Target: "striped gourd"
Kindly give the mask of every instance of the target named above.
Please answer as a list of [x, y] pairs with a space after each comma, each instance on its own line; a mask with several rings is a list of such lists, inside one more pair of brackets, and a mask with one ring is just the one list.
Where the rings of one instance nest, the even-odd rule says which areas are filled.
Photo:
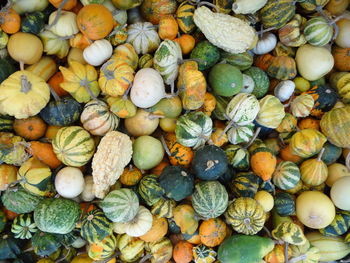
[[168, 218], [172, 218], [173, 216], [173, 209], [175, 208], [176, 204], [176, 203], [174, 200], [170, 199], [161, 198], [152, 206], [151, 213], [157, 217], [159, 218], [163, 217]]
[[125, 188], [112, 191], [106, 196], [100, 204], [100, 206], [105, 214], [107, 218], [113, 222], [128, 222], [134, 218], [138, 211], [139, 205], [139, 201], [137, 196], [132, 190]]
[[204, 181], [195, 185], [195, 190], [192, 196], [192, 204], [195, 211], [201, 216], [207, 219], [211, 218], [215, 218], [223, 214], [226, 209], [228, 205], [228, 194], [224, 186], [217, 181]]
[[332, 39], [333, 33], [333, 28], [325, 18], [320, 16], [321, 17], [316, 17], [312, 18], [306, 22], [304, 29], [304, 33], [305, 37], [309, 44], [316, 46], [323, 46], [327, 44]]
[[55, 234], [43, 232], [41, 231], [37, 231], [33, 236], [31, 240], [33, 250], [35, 254], [41, 257], [43, 257], [51, 255], [58, 251], [60, 251], [59, 249], [62, 245], [60, 241], [61, 241], [60, 236], [59, 236]]
[[235, 96], [232, 99], [228, 104], [226, 110], [226, 114], [231, 122], [232, 122], [237, 125], [242, 126], [246, 125], [254, 121], [260, 109], [259, 101], [257, 99], [254, 95], [245, 93], [240, 93]]
[[209, 139], [212, 132], [213, 124], [212, 119], [208, 116], [202, 112], [190, 112], [179, 117], [176, 123], [176, 128], [175, 130], [177, 142], [183, 145], [188, 147], [192, 147], [195, 149], [205, 144], [205, 142]]
[[112, 234], [104, 238], [102, 241], [89, 244], [88, 249], [88, 254], [90, 258], [97, 261], [102, 260], [108, 258], [113, 255], [117, 245], [117, 241], [116, 237]]
[[225, 152], [227, 156], [229, 162], [232, 166], [234, 168], [240, 170], [248, 170], [250, 166], [250, 155], [247, 149], [244, 148], [238, 145], [230, 145], [226, 147]]
[[80, 117], [81, 122], [84, 128], [85, 129], [94, 135], [102, 136], [106, 134], [107, 132], [112, 131], [117, 129], [119, 122], [118, 116], [111, 112], [105, 102], [98, 100], [92, 100], [85, 105]]
[[320, 122], [321, 129], [323, 134], [327, 136], [328, 140], [333, 144], [339, 147], [346, 148], [350, 148], [350, 117], [349, 119], [350, 113], [350, 106], [346, 106], [341, 108], [334, 108], [330, 111], [325, 113], [322, 118]]
[[291, 132], [296, 130], [297, 124], [297, 118], [292, 115], [293, 114], [287, 113], [286, 113], [280, 124], [276, 129], [277, 132], [282, 133]]
[[29, 71], [30, 71], [36, 75], [41, 77], [42, 78], [46, 81], [48, 81], [57, 71], [57, 67], [56, 63], [54, 59], [48, 56], [43, 56], [39, 61], [32, 65], [31, 65], [25, 69]]
[[330, 0], [302, 0], [304, 1], [299, 1], [302, 8], [308, 11], [316, 11], [317, 6], [318, 7], [320, 8], [325, 6], [329, 1]]
[[[295, 133], [292, 137], [289, 145], [293, 154], [297, 155], [303, 158], [308, 158], [316, 154], [322, 149], [323, 145], [327, 140], [326, 136], [329, 137], [326, 132], [323, 134], [316, 129], [308, 128], [309, 129], [304, 129]], [[344, 126], [335, 126], [338, 127], [342, 127], [342, 129], [336, 129], [339, 133], [343, 133], [340, 130], [344, 129]], [[349, 122], [349, 129], [350, 127], [350, 120]], [[350, 143], [349, 146], [350, 148]]]
[[326, 227], [319, 230], [321, 234], [325, 235], [326, 236], [340, 236], [346, 233], [348, 230], [350, 226], [350, 219], [348, 214], [337, 213], [331, 224], [330, 224]]
[[33, 234], [34, 233], [38, 230], [35, 223], [34, 222], [32, 214], [19, 214], [14, 220], [11, 227], [11, 232], [14, 233], [14, 237], [20, 239], [28, 239], [32, 238]]
[[109, 221], [101, 209], [95, 209], [90, 211], [83, 217], [81, 225], [81, 235], [84, 239], [90, 243], [99, 242], [103, 240], [107, 236], [112, 234], [112, 230], [113, 226], [111, 222]]
[[280, 124], [285, 115], [284, 105], [283, 105], [277, 97], [270, 95], [268, 95], [259, 101], [260, 106], [260, 110], [256, 118], [256, 122], [262, 126], [269, 128], [277, 128]]
[[277, 166], [272, 176], [272, 178], [274, 185], [283, 190], [289, 190], [293, 188], [297, 185], [300, 180], [300, 171], [297, 165], [294, 163], [290, 161], [281, 161]]
[[226, 115], [226, 111], [225, 113], [228, 104], [230, 101], [231, 100], [230, 97], [226, 97], [214, 95], [216, 100], [216, 103], [214, 111], [212, 112], [215, 119], [222, 120], [227, 120]]
[[151, 206], [158, 202], [162, 197], [165, 193], [164, 189], [160, 186], [156, 175], [152, 174], [143, 177], [139, 183], [138, 188], [138, 192], [142, 199], [145, 201], [147, 205]]
[[279, 223], [275, 229], [271, 232], [273, 238], [277, 240], [283, 241], [290, 244], [297, 245], [303, 245], [306, 241], [303, 231], [299, 225], [293, 222], [285, 221], [280, 223]]
[[293, 257], [297, 258], [297, 257], [306, 255], [308, 257], [304, 260], [298, 262], [305, 263], [319, 263], [320, 256], [319, 253], [319, 249], [313, 246], [311, 246], [309, 241], [307, 239], [304, 245], [292, 245], [290, 246], [292, 253]]
[[236, 199], [229, 205], [225, 215], [227, 223], [229, 223], [236, 232], [245, 234], [246, 235], [254, 235], [262, 229], [264, 225], [265, 221], [265, 213], [263, 208], [257, 201], [252, 198], [246, 197], [241, 197]]
[[0, 115], [0, 132], [9, 132], [13, 130], [13, 124], [14, 120], [13, 117], [12, 117], [5, 115]]
[[251, 123], [244, 126], [237, 126], [233, 127], [228, 130], [227, 135], [229, 142], [235, 145], [236, 144], [245, 143], [249, 142], [251, 138], [252, 138], [254, 133], [254, 129], [255, 125], [252, 123]]
[[253, 63], [253, 56], [248, 52], [241, 53], [237, 54], [230, 53], [225, 51], [222, 51], [221, 54], [221, 60], [236, 67], [241, 70], [245, 70], [251, 67]]
[[216, 260], [217, 252], [211, 248], [208, 247], [202, 244], [199, 245], [194, 247], [193, 248], [193, 252], [194, 262], [197, 263], [211, 263], [215, 261]]
[[281, 216], [285, 216], [294, 215], [295, 213], [295, 201], [292, 195], [285, 192], [280, 192], [276, 194], [274, 200], [274, 207], [277, 213]]
[[251, 172], [241, 172], [234, 176], [234, 177], [230, 185], [233, 194], [237, 197], [249, 197], [253, 198], [258, 190], [260, 184], [262, 180], [258, 176]]
[[95, 150], [94, 141], [88, 132], [79, 126], [71, 126], [69, 127], [64, 127], [59, 130], [56, 135], [52, 142], [54, 152], [59, 160], [63, 162], [66, 166], [80, 167], [86, 164], [90, 160], [93, 155]]
[[319, 158], [313, 158], [307, 160], [302, 163], [300, 167], [301, 179], [306, 185], [311, 186], [316, 186], [320, 185], [326, 181], [328, 176], [328, 170], [327, 166], [323, 161], [318, 159]]
[[184, 1], [184, 2], [180, 4], [176, 12], [176, 18], [179, 26], [181, 30], [182, 31], [186, 34], [188, 34], [194, 31], [196, 27], [196, 26], [194, 22], [193, 17], [195, 9], [195, 6], [190, 4], [186, 1]]
[[295, 14], [295, 4], [293, 0], [268, 0], [268, 1], [264, 7], [260, 10], [260, 14], [262, 22], [265, 28], [269, 28], [274, 27], [278, 29], [282, 27], [288, 22], [290, 21]]

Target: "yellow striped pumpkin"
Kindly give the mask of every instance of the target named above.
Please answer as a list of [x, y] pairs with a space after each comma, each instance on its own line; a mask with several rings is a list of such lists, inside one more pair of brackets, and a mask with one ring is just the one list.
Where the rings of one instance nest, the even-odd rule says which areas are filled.
[[303, 182], [309, 186], [317, 186], [325, 182], [328, 176], [328, 171], [327, 166], [323, 161], [318, 159], [319, 158], [312, 158], [314, 159], [309, 159], [303, 162], [300, 167], [301, 178]]
[[323, 145], [327, 140], [326, 136], [325, 136], [320, 132], [318, 130], [309, 128], [310, 129], [304, 129], [295, 133], [292, 137], [290, 142], [290, 146], [292, 153], [299, 156], [303, 158], [308, 158], [316, 154], [322, 149]]
[[30, 71], [36, 75], [42, 78], [46, 81], [47, 81], [55, 74], [57, 70], [57, 66], [55, 60], [48, 56], [43, 56], [37, 63], [33, 64], [26, 68], [26, 70]]
[[113, 234], [104, 238], [102, 241], [94, 243], [89, 244], [88, 249], [88, 254], [90, 258], [97, 261], [102, 260], [108, 258], [113, 255], [117, 245], [117, 241], [115, 236]]
[[256, 122], [261, 125], [265, 127], [272, 128], [277, 128], [280, 124], [285, 116], [285, 112], [283, 104], [280, 101], [277, 97], [270, 95], [268, 95], [259, 101], [260, 107], [260, 109], [256, 119]]

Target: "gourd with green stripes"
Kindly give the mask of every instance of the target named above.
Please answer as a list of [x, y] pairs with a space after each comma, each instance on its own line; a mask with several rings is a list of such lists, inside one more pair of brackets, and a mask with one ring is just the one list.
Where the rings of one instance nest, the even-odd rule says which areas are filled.
[[288, 161], [281, 161], [277, 166], [272, 176], [272, 180], [274, 184], [274, 185], [283, 190], [289, 190], [293, 188], [297, 185], [300, 180], [300, 176], [301, 177], [299, 168], [295, 163]]
[[235, 145], [237, 144], [246, 143], [250, 141], [254, 134], [254, 128], [256, 126], [252, 123], [251, 123], [244, 126], [237, 126], [233, 127], [228, 130], [227, 135], [229, 142]]
[[253, 94], [242, 93], [238, 93], [240, 94], [235, 95], [228, 104], [226, 110], [226, 114], [230, 121], [231, 122], [236, 125], [243, 126], [253, 122], [257, 115], [260, 109], [259, 101], [257, 99]]
[[276, 194], [274, 200], [274, 207], [277, 213], [281, 216], [287, 216], [294, 215], [295, 213], [295, 201], [292, 195], [288, 193], [284, 192], [280, 192]]
[[90, 243], [98, 242], [103, 240], [108, 235], [112, 234], [113, 225], [110, 220], [106, 217], [102, 210], [98, 209], [95, 209], [90, 211], [83, 217], [81, 225], [81, 232], [80, 230], [81, 235], [84, 239]]
[[193, 248], [193, 252], [194, 262], [197, 263], [211, 263], [215, 261], [216, 259], [217, 254], [216, 251], [202, 244], [198, 245]]
[[226, 147], [225, 152], [228, 158], [229, 163], [233, 166], [232, 167], [236, 169], [241, 171], [245, 171], [249, 169], [250, 165], [250, 155], [248, 151], [248, 150], [238, 145], [230, 145]]
[[324, 228], [319, 230], [321, 234], [322, 234], [326, 236], [340, 236], [346, 233], [348, 230], [350, 226], [350, 213], [345, 211], [344, 211], [337, 213], [331, 224]]
[[270, 28], [274, 27], [276, 29], [283, 27], [286, 23], [290, 21], [295, 14], [295, 10], [296, 10], [295, 4], [293, 0], [268, 0], [268, 1], [264, 7], [260, 10], [261, 21], [264, 27], [266, 28]]
[[32, 214], [19, 214], [14, 220], [11, 227], [11, 232], [14, 233], [14, 237], [20, 239], [28, 239], [32, 238], [33, 234], [38, 231], [36, 224], [34, 223], [33, 216]]
[[306, 22], [304, 29], [304, 35], [309, 44], [316, 46], [324, 46], [330, 42], [332, 38], [333, 34], [333, 28], [330, 24], [325, 18], [320, 16], [321, 17], [316, 17], [312, 18]]
[[138, 192], [141, 197], [146, 203], [147, 205], [151, 206], [158, 202], [162, 197], [165, 193], [164, 189], [161, 187], [158, 181], [158, 177], [154, 174], [150, 174], [143, 177], [140, 181], [138, 187]]
[[254, 197], [258, 190], [261, 183], [261, 178], [256, 175], [252, 172], [241, 172], [234, 176], [234, 177], [231, 183], [230, 182], [230, 187], [235, 197], [249, 197], [254, 198]]
[[127, 222], [133, 219], [136, 215], [138, 211], [139, 207], [139, 200], [135, 192], [130, 189], [123, 188], [116, 190], [112, 191], [100, 202], [100, 206], [105, 214], [107, 218], [113, 222]]
[[176, 13], [176, 17], [179, 27], [183, 33], [188, 34], [194, 31], [196, 27], [195, 23], [194, 22], [193, 17], [195, 9], [196, 9], [195, 6], [190, 4], [186, 1], [185, 1], [181, 3], [177, 9]]
[[102, 241], [94, 243], [89, 244], [88, 249], [88, 254], [90, 258], [96, 261], [102, 260], [111, 257], [115, 251], [115, 250], [117, 246], [117, 241], [116, 237], [112, 234], [104, 238]]
[[67, 166], [80, 167], [86, 164], [90, 160], [94, 153], [95, 149], [94, 141], [90, 134], [80, 126], [72, 126], [68, 127], [64, 127], [59, 130], [56, 135], [52, 142], [53, 149], [58, 159]]
[[171, 199], [161, 198], [153, 205], [150, 212], [158, 218], [164, 217], [167, 218], [172, 218], [173, 216], [173, 209], [174, 209], [176, 205], [176, 201], [175, 201]]
[[14, 120], [13, 117], [8, 116], [4, 115], [0, 115], [0, 132], [11, 132], [13, 129], [13, 124]]

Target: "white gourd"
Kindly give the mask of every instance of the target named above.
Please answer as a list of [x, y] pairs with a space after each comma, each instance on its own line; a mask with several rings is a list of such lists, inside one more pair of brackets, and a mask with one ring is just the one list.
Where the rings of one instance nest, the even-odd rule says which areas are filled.
[[274, 95], [282, 102], [288, 101], [294, 92], [295, 88], [295, 84], [293, 81], [289, 80], [283, 80], [285, 81], [281, 81], [275, 88], [274, 91]]
[[240, 89], [240, 93], [249, 93], [249, 94], [253, 92], [255, 85], [255, 83], [252, 77], [248, 76], [250, 75], [243, 74], [243, 85], [241, 91]]
[[89, 46], [88, 47], [84, 49], [83, 56], [86, 62], [91, 65], [95, 66], [99, 66], [101, 65], [112, 56], [113, 50], [113, 48], [111, 44], [108, 40], [103, 39], [101, 40], [97, 40]]
[[255, 54], [260, 55], [266, 54], [273, 50], [276, 46], [277, 42], [277, 37], [272, 33], [265, 33], [259, 40], [253, 50], [252, 50]]
[[233, 3], [232, 8], [233, 12], [236, 14], [252, 14], [254, 13], [263, 7], [267, 2], [267, 0], [253, 0], [255, 1], [249, 0], [237, 0]]
[[[63, 11], [62, 10], [56, 23], [56, 19], [57, 11], [54, 12], [49, 15], [49, 23], [50, 31], [57, 35], [61, 37], [65, 37], [74, 35], [78, 33], [79, 29], [76, 20], [76, 14], [72, 12], [67, 11]], [[54, 25], [51, 24], [55, 23]]]
[[93, 177], [91, 176], [86, 176], [84, 177], [85, 185], [83, 192], [81, 193], [81, 197], [83, 201], [88, 202], [92, 201], [95, 197], [94, 188]]
[[83, 191], [85, 183], [84, 178], [82, 173], [78, 168], [72, 167], [65, 167], [58, 172], [55, 178], [55, 188], [58, 193], [59, 194], [63, 197], [68, 198], [74, 198], [81, 194]]
[[139, 22], [137, 23], [131, 24], [128, 28], [128, 34], [127, 43], [131, 43], [138, 55], [139, 54], [144, 54], [151, 53], [157, 49], [159, 45], [160, 41], [159, 35], [158, 34], [154, 26], [149, 22]]

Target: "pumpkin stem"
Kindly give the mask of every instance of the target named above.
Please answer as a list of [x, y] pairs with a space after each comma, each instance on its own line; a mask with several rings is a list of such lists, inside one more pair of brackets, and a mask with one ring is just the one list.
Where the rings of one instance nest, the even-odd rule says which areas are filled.
[[20, 90], [21, 92], [26, 94], [32, 89], [32, 85], [28, 80], [26, 75], [21, 75], [21, 90]]
[[218, 141], [220, 141], [224, 135], [229, 129], [235, 125], [234, 121], [232, 120], [231, 119], [225, 128], [220, 135], [218, 139]]
[[[307, 255], [305, 254], [303, 254], [299, 256], [291, 259], [290, 258], [289, 263], [294, 263], [305, 260], [306, 258], [307, 260]], [[342, 262], [341, 260], [340, 262]]]
[[20, 70], [24, 70], [24, 62], [22, 61], [18, 62], [20, 63]]
[[98, 100], [96, 96], [94, 95], [89, 86], [89, 81], [86, 80], [88, 79], [84, 79], [80, 81], [80, 85], [83, 86], [89, 95], [93, 100]]
[[54, 21], [53, 20], [52, 24], [49, 25], [45, 28], [48, 30], [54, 26], [58, 21], [61, 15], [62, 10], [64, 6], [69, 0], [63, 0], [58, 7], [56, 15]]
[[58, 95], [50, 85], [49, 86], [50, 92], [56, 102], [60, 101], [60, 97]]
[[147, 261], [147, 260], [152, 258], [154, 256], [151, 254], [147, 254], [149, 255], [145, 255], [139, 262], [139, 263], [143, 263]]
[[70, 36], [58, 37], [60, 40], [68, 40], [74, 38], [75, 35], [68, 35]]
[[255, 141], [259, 134], [261, 130], [261, 127], [258, 127], [255, 132], [253, 136], [246, 146], [244, 148], [246, 149], [251, 146], [254, 141]]
[[148, 118], [152, 120], [157, 119], [165, 118], [166, 117], [160, 114], [149, 114]]
[[288, 251], [289, 243], [287, 242], [285, 242], [284, 249], [285, 263], [289, 263], [288, 255]]
[[31, 247], [27, 249], [21, 252], [24, 253], [34, 251], [34, 247]]
[[163, 135], [160, 137], [161, 141], [161, 142], [165, 151], [168, 156], [171, 156], [171, 153], [166, 143]]
[[263, 230], [265, 231], [268, 236], [268, 237], [272, 238], [272, 235], [268, 228], [265, 226], [263, 226]]
[[325, 151], [325, 148], [322, 148], [317, 157], [317, 161], [320, 162], [323, 155]]
[[316, 6], [315, 11], [320, 14], [323, 18], [325, 18], [328, 23], [331, 23], [332, 22], [328, 15], [324, 12], [323, 7], [321, 5], [317, 5], [319, 6]]
[[350, 152], [349, 152], [346, 157], [345, 163], [348, 170], [350, 171]]
[[257, 32], [258, 36], [260, 37], [258, 38], [262, 38], [263, 34], [271, 31], [277, 29], [275, 27], [267, 28], [268, 29], [263, 29], [263, 26], [261, 26], [261, 30]]
[[197, 6], [198, 8], [202, 6], [206, 6], [214, 8], [217, 13], [220, 13], [220, 9], [215, 5], [209, 2], [203, 1], [198, 1]]

